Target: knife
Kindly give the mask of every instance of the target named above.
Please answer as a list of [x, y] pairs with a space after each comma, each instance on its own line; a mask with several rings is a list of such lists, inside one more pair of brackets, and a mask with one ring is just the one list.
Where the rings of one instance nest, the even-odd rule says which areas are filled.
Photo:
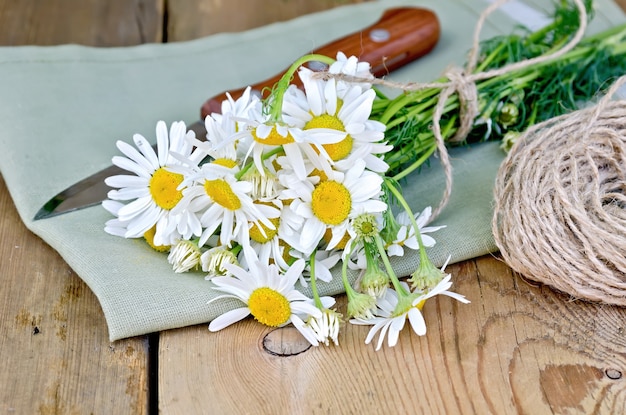
[[[386, 10], [376, 23], [316, 49], [312, 53], [333, 57], [340, 51], [348, 56], [355, 55], [362, 61], [369, 62], [374, 76], [381, 77], [398, 68], [430, 52], [438, 42], [440, 33], [439, 21], [435, 13], [427, 9], [416, 7], [399, 7]], [[107, 193], [112, 189], [103, 182], [108, 176], [128, 173], [119, 167], [112, 165], [72, 185], [49, 200], [34, 216], [34, 220], [47, 218], [98, 204], [107, 198]], [[221, 102], [226, 99], [227, 93], [236, 99], [241, 96], [245, 88], [224, 92], [207, 100], [200, 108], [200, 120], [188, 126], [188, 130], [193, 130], [201, 140], [206, 134], [204, 123], [205, 116], [221, 112]], [[251, 86], [253, 91], [263, 97], [285, 72], [281, 72], [275, 76]], [[324, 67], [313, 62], [307, 65], [313, 70], [324, 70]], [[293, 83], [301, 87], [299, 79], [294, 78]]]

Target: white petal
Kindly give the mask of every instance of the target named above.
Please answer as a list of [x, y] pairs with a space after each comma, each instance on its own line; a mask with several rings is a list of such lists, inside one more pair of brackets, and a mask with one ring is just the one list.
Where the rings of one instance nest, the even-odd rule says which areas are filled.
[[285, 282], [281, 286], [281, 288], [293, 287], [295, 283], [298, 279], [302, 273], [306, 264], [303, 259], [299, 259], [291, 265], [281, 280]]
[[404, 251], [401, 246], [396, 244], [392, 244], [387, 248], [387, 252], [389, 256], [402, 256], [404, 255]]
[[305, 326], [304, 322], [297, 316], [293, 315], [291, 318], [291, 321], [294, 327], [304, 336], [306, 340], [314, 346], [318, 346], [319, 344], [318, 340], [316, 339], [314, 331], [310, 328]]
[[213, 332], [218, 331], [230, 325], [242, 320], [250, 314], [249, 308], [245, 307], [243, 308], [238, 308], [225, 313], [221, 315], [212, 321], [209, 325], [209, 330]]
[[135, 161], [125, 157], [119, 156], [114, 156], [112, 159], [112, 163], [117, 166], [127, 171], [134, 173], [138, 176], [143, 177], [149, 179], [154, 169], [152, 166], [149, 166], [138, 163]]
[[421, 312], [416, 308], [414, 307], [409, 310], [408, 315], [409, 321], [414, 331], [417, 335], [422, 336], [426, 334], [426, 326], [425, 321]]
[[129, 159], [137, 164], [147, 171], [152, 171], [159, 167], [157, 165], [153, 164], [142, 154], [136, 148], [125, 142], [121, 141], [117, 141], [116, 145], [120, 151], [126, 155]]
[[158, 161], [160, 166], [164, 166], [167, 162], [167, 160], [169, 149], [169, 141], [167, 127], [164, 121], [160, 120], [162, 121], [157, 122], [156, 129], [157, 146], [158, 156]]
[[149, 192], [149, 188], [124, 188], [117, 190], [112, 190], [107, 193], [108, 198], [116, 200], [132, 200], [142, 198], [146, 198], [152, 201], [152, 198]]
[[109, 177], [105, 179], [105, 183], [109, 186], [114, 188], [133, 187], [148, 187], [148, 183], [145, 177], [136, 176], [130, 175], [115, 175]]
[[425, 247], [431, 247], [435, 245], [436, 244], [436, 240], [428, 235], [426, 235], [422, 233], [421, 236], [422, 242]]
[[381, 347], [384, 341], [385, 336], [390, 326], [391, 323], [388, 319], [385, 324], [383, 326], [381, 331], [380, 332], [378, 339], [377, 345], [375, 350], [378, 351]]
[[455, 299], [461, 302], [466, 304], [470, 303], [470, 300], [469, 300], [464, 296], [460, 294], [453, 292], [447, 291], [445, 291], [441, 293], [441, 295], [445, 295]]
[[388, 336], [388, 347], [392, 347], [396, 345], [399, 337], [399, 334], [402, 330], [404, 326], [406, 319], [404, 315], [396, 317], [391, 320], [390, 328]]

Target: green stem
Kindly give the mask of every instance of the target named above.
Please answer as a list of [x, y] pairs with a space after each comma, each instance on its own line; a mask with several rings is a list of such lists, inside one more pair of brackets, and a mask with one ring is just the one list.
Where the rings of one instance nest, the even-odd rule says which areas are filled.
[[413, 213], [410, 207], [404, 198], [402, 194], [394, 185], [389, 179], [385, 179], [385, 185], [391, 192], [394, 196], [398, 202], [407, 213], [412, 225], [414, 229], [415, 236], [419, 246], [420, 263], [425, 263], [425, 261], [429, 261], [421, 236], [420, 229], [417, 223]]
[[354, 289], [351, 285], [348, 279], [347, 274], [347, 269], [349, 258], [352, 248], [352, 243], [348, 248], [347, 254], [344, 254], [345, 258], [342, 262], [341, 274], [343, 286], [349, 301], [350, 301], [355, 297], [356, 293]]
[[[429, 159], [432, 154], [436, 151], [437, 147], [436, 143], [433, 141], [423, 154], [413, 163], [405, 169], [404, 169], [399, 173], [393, 176], [393, 180], [398, 181], [405, 177], [421, 166], [425, 161]], [[400, 166], [394, 166], [390, 165], [390, 170], [393, 171]]]
[[316, 54], [308, 54], [295, 61], [287, 70], [278, 82], [268, 99], [270, 105], [269, 114], [270, 115], [269, 122], [282, 122], [282, 106], [284, 94], [287, 90], [296, 71], [304, 64], [311, 61], [318, 61], [328, 65], [330, 65], [336, 61], [334, 59], [324, 55]]
[[376, 235], [375, 238], [376, 245], [380, 256], [389, 277], [394, 288], [398, 294], [407, 295], [410, 293], [401, 285], [399, 280], [392, 267], [383, 244], [383, 241], [380, 235]]
[[500, 58], [500, 54], [505, 45], [504, 43], [501, 43], [476, 67], [475, 71], [478, 72], [483, 72], [496, 58]]

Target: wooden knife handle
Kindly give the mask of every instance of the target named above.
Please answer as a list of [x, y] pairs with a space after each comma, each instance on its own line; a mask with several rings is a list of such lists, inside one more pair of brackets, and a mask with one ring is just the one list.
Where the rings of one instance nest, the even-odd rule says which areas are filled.
[[[376, 77], [380, 77], [430, 52], [438, 42], [440, 33], [439, 21], [435, 13], [427, 9], [411, 7], [401, 7], [387, 10], [376, 23], [360, 31], [351, 34], [316, 49], [312, 53], [319, 54], [335, 58], [339, 50], [349, 56], [357, 56], [359, 60], [369, 62], [372, 68], [372, 72]], [[201, 119], [212, 113], [221, 113], [221, 102], [227, 98], [225, 92], [206, 101], [201, 108]], [[252, 86], [252, 89], [262, 93], [266, 87], [271, 87], [283, 76], [284, 72]], [[240, 98], [245, 88], [237, 90], [228, 91], [234, 99]], [[302, 86], [297, 76], [292, 80], [296, 85]]]

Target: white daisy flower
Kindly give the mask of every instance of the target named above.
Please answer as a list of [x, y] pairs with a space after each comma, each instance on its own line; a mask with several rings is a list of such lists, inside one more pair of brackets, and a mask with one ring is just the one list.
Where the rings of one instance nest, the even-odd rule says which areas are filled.
[[[215, 285], [213, 289], [226, 293], [211, 300], [210, 302], [225, 298], [235, 298], [244, 303], [245, 307], [236, 308], [223, 314], [212, 321], [209, 326], [209, 330], [218, 331], [251, 315], [262, 324], [272, 327], [280, 327], [291, 323], [312, 345], [317, 346], [319, 343], [312, 328], [305, 325], [303, 318], [322, 318], [322, 311], [314, 305], [313, 301], [295, 288], [295, 283], [304, 268], [304, 261], [298, 259], [283, 275], [275, 264], [268, 265], [255, 261], [249, 264], [249, 271], [235, 265], [228, 264], [224, 265], [227, 270], [232, 273], [233, 277], [216, 277], [211, 280]], [[331, 297], [322, 297], [326, 303], [335, 302]]]
[[365, 161], [357, 160], [350, 170], [343, 172], [333, 171], [327, 180], [320, 181], [316, 186], [309, 181], [304, 181], [296, 188], [299, 198], [293, 200], [290, 205], [296, 214], [304, 218], [304, 222], [295, 248], [308, 255], [315, 249], [329, 227], [333, 236], [328, 244], [327, 249], [332, 249], [345, 237], [349, 224], [349, 220], [365, 212], [378, 213], [387, 209], [386, 203], [380, 200], [382, 180], [381, 176], [365, 169]]
[[[379, 229], [383, 219], [381, 213], [374, 214], [370, 212], [364, 212], [353, 218], [352, 218], [347, 229], [349, 241], [344, 246], [350, 246], [353, 251], [357, 251], [362, 250], [365, 242], [369, 243], [373, 242], [375, 237], [379, 234]], [[344, 253], [344, 258], [347, 258], [348, 254], [352, 253]]]
[[376, 348], [377, 352], [381, 348], [386, 334], [389, 348], [395, 346], [407, 319], [413, 330], [418, 336], [426, 335], [426, 325], [421, 311], [426, 301], [438, 295], [445, 295], [453, 298], [463, 303], [470, 303], [464, 296], [447, 290], [452, 286], [451, 275], [449, 274], [431, 290], [425, 293], [410, 293], [408, 285], [402, 281], [402, 286], [408, 294], [398, 294], [394, 289], [387, 289], [384, 295], [376, 300], [377, 309], [374, 317], [369, 319], [357, 318], [349, 320], [352, 324], [373, 326], [370, 330], [365, 340], [365, 344], [369, 344], [380, 331]]
[[256, 200], [262, 200], [271, 201], [276, 199], [282, 189], [280, 183], [279, 178], [271, 163], [263, 172], [259, 172], [256, 168], [249, 168], [242, 177], [242, 179], [251, 183], [252, 185], [251, 197]]
[[385, 125], [377, 121], [369, 120], [376, 91], [370, 89], [364, 90], [357, 86], [353, 86], [340, 96], [335, 79], [325, 80], [313, 79], [313, 71], [303, 67], [298, 71], [304, 85], [305, 93], [292, 88], [293, 93], [285, 95], [283, 107], [283, 119], [289, 124], [300, 128], [305, 132], [324, 139], [318, 139], [333, 163], [338, 162], [338, 169], [345, 170], [357, 159], [364, 159], [369, 170], [385, 173], [389, 166], [378, 156], [391, 150], [392, 147], [381, 142], [384, 138]]
[[249, 222], [260, 223], [270, 229], [275, 228], [270, 219], [279, 215], [279, 210], [267, 205], [257, 205], [249, 195], [253, 188], [250, 182], [236, 179], [235, 174], [238, 170], [237, 166], [230, 167], [216, 161], [203, 164], [197, 173], [188, 179], [193, 182], [183, 190], [183, 197], [176, 209], [184, 210], [200, 215], [200, 222], [204, 228], [200, 236], [199, 245], [203, 246], [209, 238], [219, 229], [220, 243], [229, 247], [234, 240], [242, 242], [249, 241]]
[[[404, 256], [404, 246], [414, 250], [419, 249], [419, 244], [416, 237], [415, 230], [406, 211], [403, 211], [396, 216], [396, 222], [400, 227], [394, 240], [387, 248], [387, 251], [390, 256]], [[429, 205], [420, 213], [415, 215], [416, 222], [419, 227], [419, 231], [421, 236], [422, 242], [425, 247], [433, 247], [436, 243], [434, 238], [427, 234], [446, 227], [445, 225], [439, 226], [425, 226], [429, 221], [432, 213], [432, 209]]]
[[117, 190], [111, 190], [108, 194], [109, 199], [119, 201], [129, 201], [125, 205], [116, 209], [119, 222], [125, 228], [124, 237], [131, 238], [141, 237], [148, 230], [156, 226], [154, 241], [159, 245], [170, 245], [180, 238], [187, 239], [201, 232], [201, 225], [194, 215], [176, 214], [172, 212], [183, 196], [179, 186], [185, 178], [175, 169], [184, 164], [194, 165], [197, 161], [192, 154], [193, 149], [190, 141], [194, 136], [193, 131], [186, 132], [185, 122], [175, 122], [170, 126], [169, 135], [165, 122], [159, 121], [156, 126], [157, 152], [153, 150], [146, 138], [139, 134], [133, 136], [135, 147], [121, 141], [116, 142], [118, 149], [127, 157], [117, 156], [113, 157], [113, 164], [135, 175], [118, 175], [107, 178], [104, 183]]

